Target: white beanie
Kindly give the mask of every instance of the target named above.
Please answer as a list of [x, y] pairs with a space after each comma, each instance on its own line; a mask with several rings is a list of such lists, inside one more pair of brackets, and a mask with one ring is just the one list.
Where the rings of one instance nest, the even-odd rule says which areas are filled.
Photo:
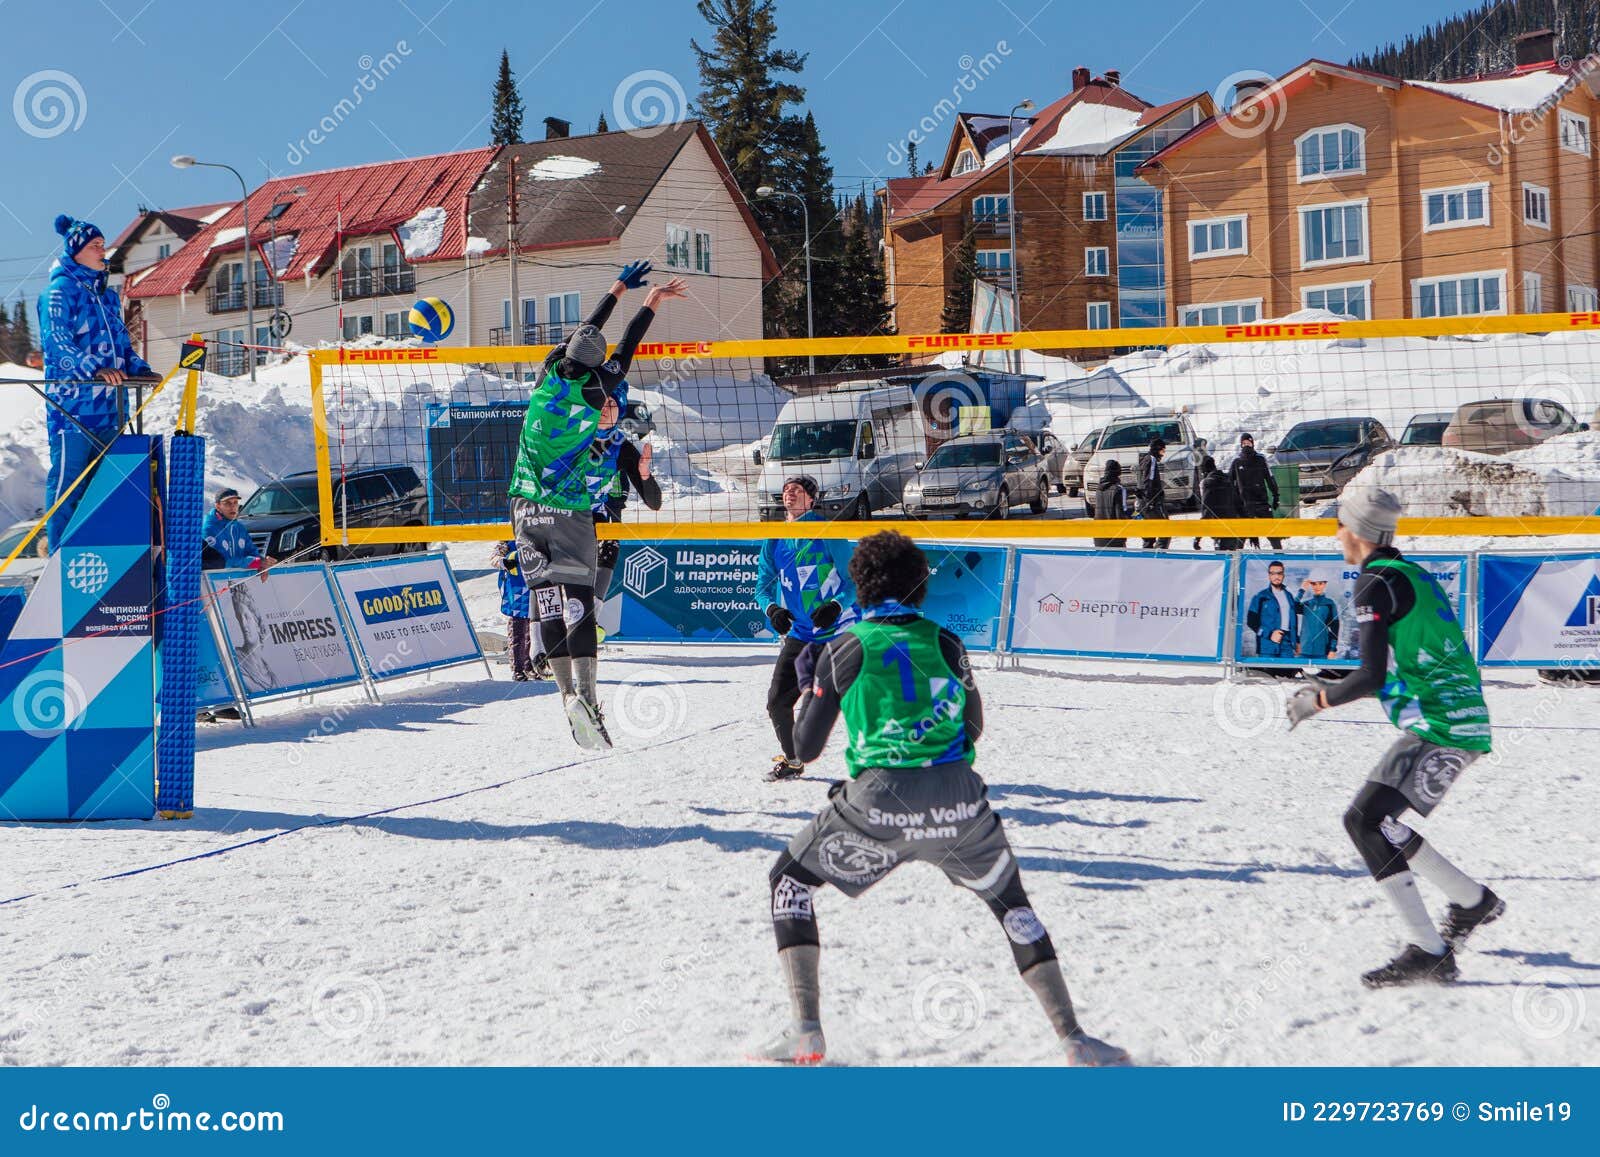
[[1337, 508], [1337, 520], [1360, 538], [1380, 546], [1392, 546], [1402, 510], [1399, 500], [1389, 491], [1375, 487], [1369, 488], [1348, 488], [1340, 498]]

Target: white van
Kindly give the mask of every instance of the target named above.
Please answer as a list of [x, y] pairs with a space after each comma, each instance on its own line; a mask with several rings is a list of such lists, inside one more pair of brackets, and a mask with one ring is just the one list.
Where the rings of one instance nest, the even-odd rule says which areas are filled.
[[927, 453], [911, 387], [875, 379], [844, 382], [829, 391], [796, 398], [786, 404], [776, 419], [765, 454], [756, 449], [753, 459], [763, 466], [758, 484], [759, 513], [763, 520], [782, 519], [781, 489], [785, 479], [800, 473], [814, 478], [822, 492], [815, 510], [826, 518], [867, 519], [873, 511], [899, 505], [906, 482], [916, 476], [915, 466]]

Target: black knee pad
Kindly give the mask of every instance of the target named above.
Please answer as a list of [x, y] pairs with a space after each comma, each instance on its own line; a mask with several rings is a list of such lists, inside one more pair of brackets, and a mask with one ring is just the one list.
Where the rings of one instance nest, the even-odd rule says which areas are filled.
[[795, 861], [785, 848], [779, 855], [769, 872], [769, 885], [771, 896], [771, 910], [778, 951], [801, 945], [816, 945], [820, 944], [814, 910], [814, 891], [825, 882]]
[[587, 585], [568, 585], [563, 588], [564, 596], [563, 617], [567, 634], [568, 653], [574, 658], [594, 657], [599, 649], [594, 612], [594, 588]]
[[[1385, 785], [1368, 783], [1344, 813], [1343, 822], [1345, 829], [1374, 879], [1381, 880], [1398, 874], [1406, 869], [1405, 843], [1419, 838], [1408, 828], [1396, 822], [1396, 817], [1409, 807], [1409, 802], [1396, 790]], [[1387, 827], [1402, 843], [1392, 842], [1386, 833]]]
[[1026, 972], [1037, 964], [1056, 959], [1052, 941], [1042, 923], [1030, 905], [1018, 871], [1013, 870], [1008, 881], [998, 892], [985, 895], [985, 901], [1005, 932], [1019, 972]]

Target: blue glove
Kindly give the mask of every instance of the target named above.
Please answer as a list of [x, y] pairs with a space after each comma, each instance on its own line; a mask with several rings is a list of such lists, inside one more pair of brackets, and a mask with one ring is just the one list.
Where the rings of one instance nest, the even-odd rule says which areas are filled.
[[652, 264], [647, 260], [629, 262], [621, 271], [618, 278], [628, 289], [638, 289], [650, 283], [645, 279], [652, 271]]

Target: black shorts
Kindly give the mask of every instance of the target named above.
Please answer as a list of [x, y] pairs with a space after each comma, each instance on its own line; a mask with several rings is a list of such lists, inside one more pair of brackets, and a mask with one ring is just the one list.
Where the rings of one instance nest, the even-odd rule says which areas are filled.
[[593, 514], [589, 511], [574, 511], [545, 506], [517, 496], [511, 500], [511, 516], [522, 576], [529, 587], [557, 584], [595, 585], [597, 554]]

